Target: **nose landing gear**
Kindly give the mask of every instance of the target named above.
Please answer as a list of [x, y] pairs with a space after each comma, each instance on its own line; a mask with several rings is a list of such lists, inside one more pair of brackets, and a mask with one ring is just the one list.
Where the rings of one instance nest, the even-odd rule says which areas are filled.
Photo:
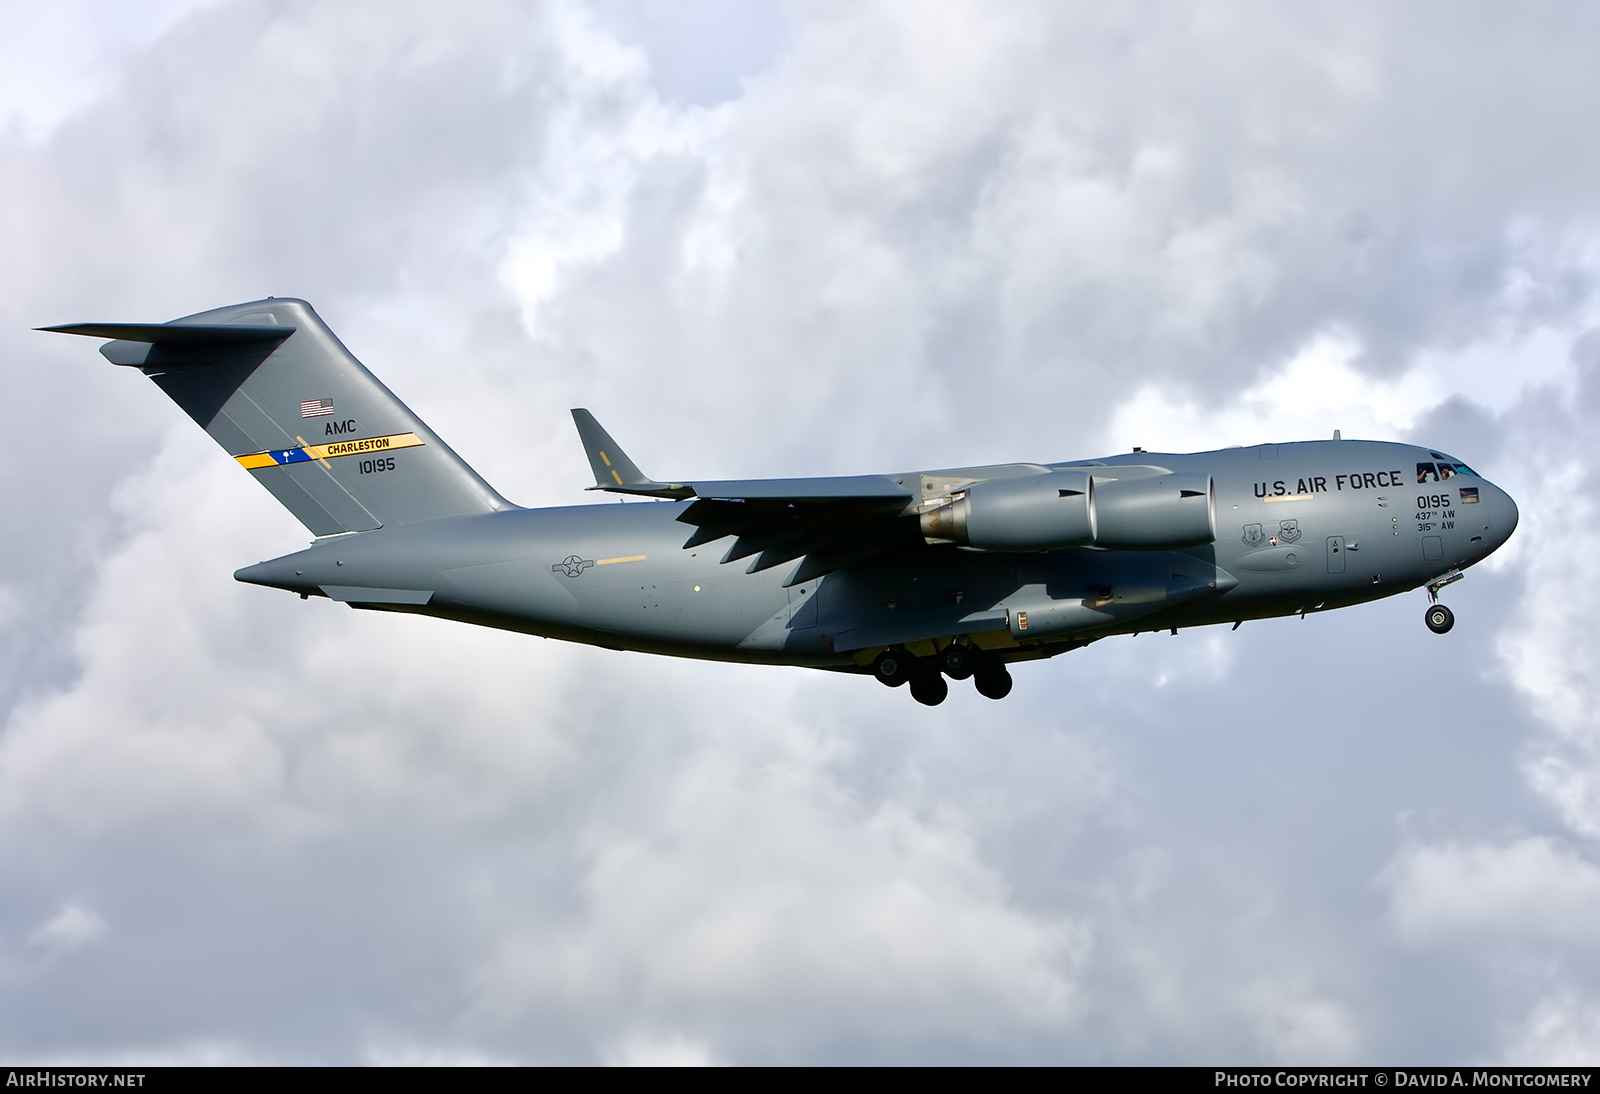
[[1443, 587], [1461, 579], [1464, 575], [1459, 569], [1454, 569], [1428, 583], [1426, 587], [1430, 598], [1430, 605], [1425, 614], [1425, 623], [1433, 633], [1444, 634], [1451, 630], [1455, 621], [1454, 613], [1446, 606], [1438, 603], [1438, 594]]
[[1427, 610], [1425, 617], [1426, 624], [1431, 631], [1437, 634], [1445, 634], [1453, 627], [1455, 620], [1453, 612], [1446, 606], [1441, 604], [1433, 604]]

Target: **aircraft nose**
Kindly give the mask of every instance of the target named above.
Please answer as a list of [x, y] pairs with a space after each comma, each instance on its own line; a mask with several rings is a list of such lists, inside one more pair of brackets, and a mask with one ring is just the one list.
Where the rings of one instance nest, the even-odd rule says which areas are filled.
[[1497, 486], [1485, 483], [1485, 491], [1488, 496], [1485, 500], [1489, 503], [1489, 521], [1491, 534], [1497, 547], [1505, 543], [1514, 531], [1519, 521], [1519, 509], [1509, 494]]

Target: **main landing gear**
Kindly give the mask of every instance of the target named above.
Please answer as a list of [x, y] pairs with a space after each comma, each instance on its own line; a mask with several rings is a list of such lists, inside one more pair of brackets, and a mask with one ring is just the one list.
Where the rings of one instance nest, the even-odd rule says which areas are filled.
[[910, 691], [913, 699], [926, 706], [937, 706], [947, 698], [949, 689], [944, 677], [938, 671], [923, 671], [916, 674], [910, 681]]
[[1444, 587], [1461, 579], [1464, 575], [1458, 570], [1453, 570], [1428, 583], [1426, 587], [1430, 598], [1430, 605], [1425, 614], [1425, 624], [1435, 634], [1444, 634], [1451, 630], [1454, 625], [1455, 619], [1453, 612], [1445, 605], [1438, 603], [1438, 593]]
[[912, 697], [922, 705], [935, 706], [943, 702], [949, 693], [945, 677], [957, 680], [973, 678], [976, 690], [985, 697], [998, 700], [1010, 693], [1014, 681], [999, 658], [976, 647], [960, 643], [952, 643], [930, 658], [918, 658], [902, 647], [891, 647], [878, 656], [872, 665], [872, 673], [884, 685], [894, 687], [909, 683]]

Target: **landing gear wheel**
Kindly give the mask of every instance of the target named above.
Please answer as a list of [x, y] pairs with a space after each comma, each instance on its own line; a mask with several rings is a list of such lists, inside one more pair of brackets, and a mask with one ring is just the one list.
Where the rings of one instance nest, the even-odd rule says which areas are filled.
[[927, 706], [937, 706], [945, 700], [948, 694], [948, 685], [942, 675], [935, 671], [923, 671], [913, 676], [910, 682], [911, 695], [918, 702]]
[[1013, 679], [1002, 663], [992, 666], [977, 674], [974, 681], [976, 689], [980, 695], [993, 700], [999, 700], [1004, 698], [1012, 691]]
[[872, 664], [872, 673], [880, 682], [889, 687], [898, 687], [906, 683], [911, 677], [915, 668], [915, 658], [903, 648], [891, 648], [880, 654]]
[[1434, 604], [1428, 608], [1425, 617], [1426, 624], [1430, 630], [1437, 634], [1444, 634], [1451, 630], [1455, 621], [1453, 613], [1449, 608], [1441, 604]]
[[964, 680], [972, 676], [981, 663], [981, 652], [974, 647], [959, 643], [952, 643], [939, 652], [937, 662], [940, 670], [947, 676], [955, 680]]

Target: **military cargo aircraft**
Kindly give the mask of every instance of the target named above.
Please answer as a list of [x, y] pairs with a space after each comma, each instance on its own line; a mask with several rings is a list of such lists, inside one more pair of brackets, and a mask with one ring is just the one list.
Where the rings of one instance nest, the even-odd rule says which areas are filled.
[[306, 301], [271, 297], [155, 324], [81, 323], [39, 329], [109, 339], [100, 352], [113, 363], [142, 370], [316, 536], [309, 549], [237, 570], [236, 579], [374, 610], [417, 613], [616, 649], [729, 661], [785, 664], [871, 675], [931, 706], [946, 699], [949, 679], [972, 679], [980, 695], [1000, 700], [1012, 689], [1008, 664], [1054, 656], [1106, 637], [1330, 610], [1422, 587], [1429, 593], [1426, 626], [1443, 635], [1455, 622], [1437, 593], [1506, 541], [1519, 519], [1513, 499], [1450, 454], [1404, 444], [1334, 439], [1177, 454], [1140, 451], [1097, 459], [816, 478], [673, 482], [647, 477], [585, 409], [572, 412], [600, 491], [651, 499], [648, 504], [523, 509], [504, 499], [349, 353]]

